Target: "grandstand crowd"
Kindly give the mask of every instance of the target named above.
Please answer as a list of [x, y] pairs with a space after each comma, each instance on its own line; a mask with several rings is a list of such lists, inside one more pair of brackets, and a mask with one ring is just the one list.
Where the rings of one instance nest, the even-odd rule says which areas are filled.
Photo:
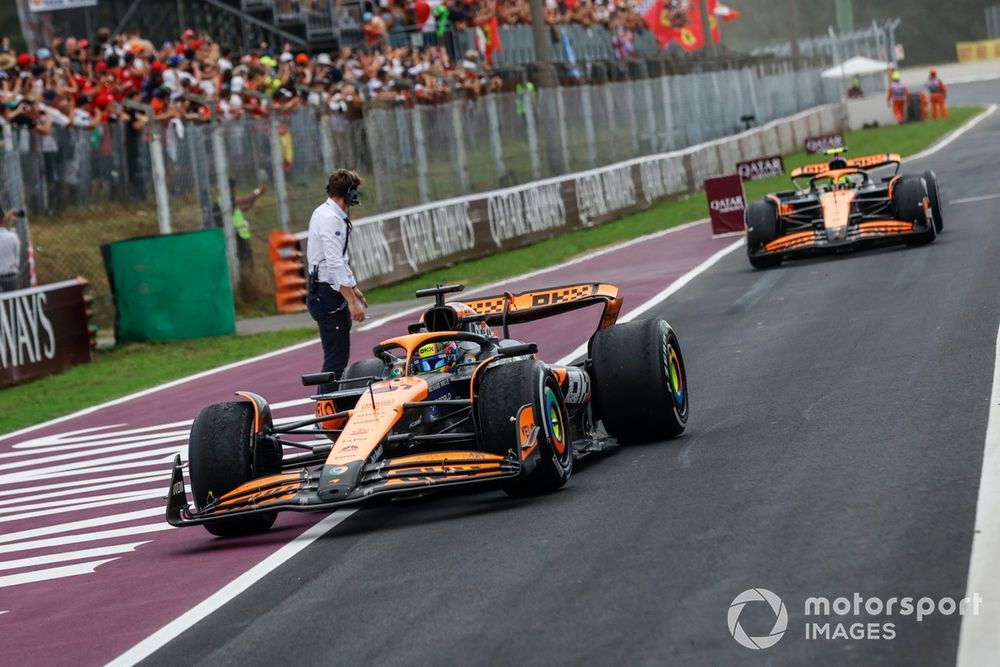
[[[58, 37], [33, 53], [15, 53], [6, 37], [0, 45], [0, 98], [8, 121], [33, 128], [43, 135], [53, 126], [93, 127], [107, 119], [140, 124], [149, 120], [120, 106], [126, 98], [150, 105], [158, 119], [208, 120], [207, 99], [225, 119], [263, 111], [260, 92], [272, 99], [275, 109], [284, 110], [308, 102], [329, 104], [332, 110], [356, 116], [367, 99], [389, 97], [408, 103], [436, 103], [462, 95], [478, 96], [501, 85], [491, 71], [492, 55], [502, 47], [499, 25], [531, 23], [529, 1], [482, 2], [475, 0], [420, 0], [404, 2], [381, 1], [364, 5], [364, 47], [310, 55], [291, 46], [262, 43], [250, 53], [237, 53], [208, 34], [187, 30], [179, 38], [156, 45], [133, 29], [116, 34], [103, 27], [91, 37]], [[548, 0], [545, 19], [551, 24], [604, 25], [615, 32], [620, 57], [628, 57], [631, 31], [645, 29], [643, 19], [622, 0]], [[451, 32], [475, 28], [478, 48], [456, 53], [450, 38]]]

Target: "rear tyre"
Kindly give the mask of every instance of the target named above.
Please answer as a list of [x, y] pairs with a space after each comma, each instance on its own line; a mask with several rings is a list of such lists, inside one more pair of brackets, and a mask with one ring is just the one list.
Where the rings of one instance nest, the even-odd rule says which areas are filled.
[[931, 209], [934, 219], [935, 232], [940, 233], [943, 229], [943, 220], [940, 202], [940, 197], [935, 171], [928, 170], [923, 173], [923, 177], [926, 185]]
[[897, 219], [902, 221], [911, 222], [920, 227], [926, 227], [926, 231], [921, 232], [908, 238], [905, 244], [913, 246], [927, 244], [934, 241], [937, 235], [934, 224], [928, 225], [924, 203], [925, 199], [929, 199], [927, 187], [922, 176], [903, 176], [893, 189], [893, 198]]
[[[216, 498], [255, 478], [278, 470], [254, 470], [252, 449], [254, 438], [253, 430], [254, 410], [250, 402], [229, 402], [206, 406], [193, 421], [189, 444], [189, 463], [192, 490], [197, 508], [202, 509]], [[220, 537], [242, 536], [267, 531], [275, 521], [276, 511], [248, 516], [214, 520], [203, 525], [209, 532]], [[268, 467], [281, 468], [272, 461]]]
[[689, 400], [684, 362], [677, 337], [665, 320], [644, 320], [620, 324], [598, 331], [593, 337], [591, 353], [595, 413], [608, 433], [622, 442], [637, 442], [659, 440], [675, 437], [685, 430], [688, 418]]
[[771, 201], [763, 200], [750, 203], [745, 212], [745, 223], [747, 227], [747, 248], [748, 258], [752, 266], [756, 268], [771, 268], [780, 265], [783, 259], [782, 255], [770, 255], [760, 256], [755, 254], [763, 251], [764, 246], [777, 238], [780, 233], [780, 223], [775, 206]]
[[502, 489], [510, 495], [517, 496], [550, 492], [562, 487], [572, 474], [573, 455], [568, 414], [557, 380], [545, 364], [535, 359], [504, 364], [488, 369], [479, 384], [475, 407], [482, 446], [486, 452], [502, 456], [520, 455], [519, 417], [522, 406], [531, 406], [537, 428], [537, 456], [533, 455], [522, 461], [523, 468], [519, 476], [505, 483]]
[[340, 389], [355, 389], [366, 386], [367, 381], [361, 380], [354, 382], [347, 382], [349, 379], [358, 378], [383, 377], [385, 369], [385, 364], [382, 360], [373, 358], [356, 362], [352, 364], [345, 370], [340, 387]]

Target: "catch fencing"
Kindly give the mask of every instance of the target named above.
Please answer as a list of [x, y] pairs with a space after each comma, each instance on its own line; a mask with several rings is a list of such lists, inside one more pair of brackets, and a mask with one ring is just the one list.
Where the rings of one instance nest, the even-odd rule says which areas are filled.
[[[370, 215], [591, 169], [640, 156], [678, 150], [839, 99], [840, 83], [820, 79], [821, 63], [774, 59], [746, 64], [728, 61], [715, 69], [549, 89], [520, 86], [518, 90], [466, 99], [458, 92], [453, 102], [410, 108], [397, 101], [377, 99], [367, 103], [360, 117], [331, 112], [323, 105], [301, 107], [293, 111], [198, 122], [173, 120], [137, 128], [127, 121], [106, 122], [95, 128], [58, 128], [49, 141], [26, 128], [5, 128], [12, 138], [0, 154], [1, 203], [23, 201], [31, 216], [31, 231], [38, 280], [41, 284], [83, 275], [91, 282], [96, 321], [105, 329], [114, 319], [100, 252], [101, 244], [136, 236], [220, 226], [226, 230], [237, 298], [245, 303], [262, 302], [275, 290], [266, 251], [270, 231], [303, 229], [322, 198], [326, 177], [336, 166], [357, 169], [365, 179], [362, 213]], [[251, 230], [250, 251], [237, 254], [231, 202], [238, 201]]]

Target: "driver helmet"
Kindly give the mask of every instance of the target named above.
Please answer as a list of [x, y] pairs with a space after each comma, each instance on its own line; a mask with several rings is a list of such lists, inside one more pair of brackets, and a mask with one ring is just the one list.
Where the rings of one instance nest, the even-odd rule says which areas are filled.
[[415, 354], [413, 364], [415, 373], [448, 373], [461, 359], [461, 354], [455, 342], [448, 342], [444, 343], [428, 343], [420, 347]]

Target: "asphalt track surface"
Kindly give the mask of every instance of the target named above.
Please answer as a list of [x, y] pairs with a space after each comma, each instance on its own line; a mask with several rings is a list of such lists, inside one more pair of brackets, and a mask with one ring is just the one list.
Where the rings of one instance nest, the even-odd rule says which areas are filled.
[[[665, 317], [675, 326], [684, 349], [694, 408], [688, 434], [675, 441], [621, 449], [582, 465], [564, 490], [542, 498], [512, 501], [493, 491], [374, 508], [357, 513], [264, 580], [151, 657], [151, 664], [293, 662], [407, 664], [447, 663], [724, 664], [954, 664], [960, 616], [848, 616], [808, 620], [893, 623], [895, 639], [805, 639], [804, 601], [808, 597], [964, 597], [1000, 311], [1000, 229], [1000, 198], [945, 207], [946, 232], [931, 247], [883, 250], [789, 263], [777, 271], [753, 272], [737, 251], [645, 316]], [[906, 168], [936, 169], [944, 201], [987, 194], [999, 169], [1000, 118], [993, 116], [942, 151]], [[739, 646], [729, 634], [725, 613], [736, 594], [756, 586], [776, 591], [788, 607], [788, 632], [775, 647], [757, 653]], [[775, 618], [748, 608], [740, 620], [749, 635], [766, 635]], [[983, 96], [985, 84], [969, 85], [970, 95]]]
[[[684, 350], [694, 404], [689, 432], [676, 441], [617, 450], [581, 465], [564, 491], [537, 499], [512, 500], [495, 491], [442, 496], [363, 509], [149, 658], [150, 664], [557, 663], [842, 663], [953, 664], [959, 632], [959, 617], [874, 619], [895, 622], [895, 640], [805, 640], [803, 602], [807, 596], [964, 596], [1000, 308], [996, 291], [1000, 198], [948, 206], [948, 201], [995, 193], [1000, 116], [995, 114], [948, 147], [908, 169], [934, 168], [940, 176], [948, 232], [928, 248], [892, 249], [787, 264], [776, 271], [752, 272], [738, 250], [642, 317], [665, 317], [676, 327]], [[16, 522], [0, 528], [0, 562], [23, 558], [0, 573], [0, 662], [35, 664], [96, 664], [109, 660], [183, 613], [298, 534], [320, 517], [282, 515], [273, 533], [246, 541], [217, 541], [200, 529], [161, 530], [163, 479], [130, 481], [138, 496], [84, 504], [69, 515], [24, 510], [22, 497], [45, 480], [11, 477], [54, 452], [88, 452], [88, 458], [48, 461], [73, 479], [91, 480], [92, 447], [118, 447], [137, 456], [99, 474], [165, 470], [198, 407], [240, 388], [260, 389], [279, 404], [278, 417], [303, 410], [296, 374], [315, 369], [315, 344], [0, 441], [0, 491], [13, 497]], [[603, 280], [623, 285], [627, 313], [732, 240], [711, 240], [697, 225], [511, 286], [515, 289], [580, 280]], [[788, 632], [775, 647], [754, 653], [734, 643], [725, 620], [734, 596], [754, 586], [776, 591], [788, 607]], [[516, 337], [538, 339], [548, 360], [569, 353], [588, 334], [580, 318], [515, 329]], [[59, 551], [97, 547], [84, 568], [59, 577]], [[767, 635], [775, 618], [749, 606], [740, 619], [749, 635]], [[1000, 101], [1000, 84], [986, 82], [952, 87], [951, 102], [971, 94]], [[356, 351], [399, 329], [405, 317], [354, 337]], [[43, 541], [82, 533], [86, 538], [75, 547]], [[49, 533], [52, 521], [99, 522]], [[123, 529], [101, 542], [86, 531]]]

